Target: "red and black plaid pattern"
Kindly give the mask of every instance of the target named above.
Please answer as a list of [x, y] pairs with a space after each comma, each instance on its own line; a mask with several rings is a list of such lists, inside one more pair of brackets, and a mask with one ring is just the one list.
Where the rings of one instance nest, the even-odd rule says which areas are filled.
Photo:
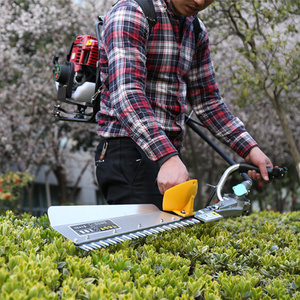
[[103, 27], [100, 53], [101, 79], [103, 83], [109, 76], [109, 89], [105, 86], [102, 94], [100, 110], [97, 115], [97, 120], [99, 125], [98, 134], [105, 137], [129, 136], [143, 149], [150, 159], [155, 161], [174, 152], [182, 144], [184, 133], [184, 117], [188, 101], [199, 118], [212, 133], [243, 157], [256, 143], [246, 131], [242, 122], [229, 111], [220, 95], [210, 54], [207, 32], [200, 20], [201, 31], [196, 39], [193, 29], [193, 17], [185, 19], [180, 31], [179, 26], [179, 18], [174, 15], [172, 10], [164, 0], [154, 0], [154, 4], [157, 15], [157, 21], [149, 36], [149, 28], [147, 19], [139, 6], [134, 0], [120, 0], [107, 15]]

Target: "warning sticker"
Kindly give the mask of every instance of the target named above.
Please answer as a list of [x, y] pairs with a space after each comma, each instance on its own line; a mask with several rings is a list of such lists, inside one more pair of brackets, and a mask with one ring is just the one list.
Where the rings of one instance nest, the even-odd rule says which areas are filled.
[[89, 234], [106, 231], [120, 228], [120, 227], [110, 220], [104, 220], [102, 221], [95, 222], [91, 223], [88, 223], [77, 225], [70, 226], [70, 227], [74, 232], [80, 236], [84, 235]]

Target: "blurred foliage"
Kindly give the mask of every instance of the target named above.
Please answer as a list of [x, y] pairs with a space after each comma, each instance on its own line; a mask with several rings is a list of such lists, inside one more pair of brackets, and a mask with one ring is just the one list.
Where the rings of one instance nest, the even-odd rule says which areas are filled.
[[21, 172], [17, 171], [18, 172], [7, 171], [3, 174], [0, 174], [0, 198], [1, 208], [0, 213], [4, 213], [7, 208], [9, 208], [15, 212], [18, 212], [20, 198], [24, 197], [24, 188], [33, 182], [34, 178], [27, 170], [25, 172]]

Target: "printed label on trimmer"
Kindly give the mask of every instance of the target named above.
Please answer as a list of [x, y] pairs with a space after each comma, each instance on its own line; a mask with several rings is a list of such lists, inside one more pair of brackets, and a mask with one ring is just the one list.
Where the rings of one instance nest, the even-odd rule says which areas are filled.
[[207, 212], [209, 213], [198, 214], [195, 216], [196, 218], [205, 222], [207, 222], [220, 219], [221, 218], [223, 217], [219, 214], [215, 212]]
[[82, 235], [90, 234], [100, 232], [116, 229], [119, 229], [120, 227], [110, 220], [102, 220], [104, 221], [100, 221], [91, 223], [87, 223], [78, 225], [70, 226], [71, 229], [81, 236]]

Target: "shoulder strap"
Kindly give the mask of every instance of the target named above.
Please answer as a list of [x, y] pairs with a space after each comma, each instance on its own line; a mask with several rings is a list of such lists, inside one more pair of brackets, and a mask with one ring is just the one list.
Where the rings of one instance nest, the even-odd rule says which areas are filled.
[[135, 0], [139, 5], [143, 11], [148, 21], [149, 25], [149, 34], [156, 23], [157, 21], [157, 19], [156, 14], [152, 0]]
[[[152, 0], [135, 0], [139, 5], [143, 11], [148, 21], [149, 25], [149, 34], [155, 25], [157, 21], [156, 13], [154, 7]], [[195, 40], [197, 42], [199, 34], [201, 30], [201, 29], [198, 17], [196, 16], [193, 22], [194, 26]]]
[[201, 28], [198, 17], [196, 16], [193, 22], [194, 28], [195, 39], [195, 43], [197, 43], [198, 37], [200, 33], [201, 29]]

